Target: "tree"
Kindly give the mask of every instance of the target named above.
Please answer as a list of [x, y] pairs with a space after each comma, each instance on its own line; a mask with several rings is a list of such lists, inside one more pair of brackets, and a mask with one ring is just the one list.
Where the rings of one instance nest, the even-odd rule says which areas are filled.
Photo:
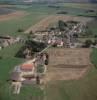
[[60, 31], [64, 31], [65, 29], [66, 26], [67, 28], [67, 24], [61, 20], [59, 20], [58, 25], [58, 29], [59, 27]]
[[78, 34], [74, 33], [73, 36], [74, 38], [78, 38]]
[[88, 48], [93, 44], [92, 40], [86, 40], [85, 43], [84, 47]]
[[24, 30], [20, 28], [19, 27], [18, 32], [23, 32]]
[[31, 35], [34, 33], [31, 31], [28, 33]]

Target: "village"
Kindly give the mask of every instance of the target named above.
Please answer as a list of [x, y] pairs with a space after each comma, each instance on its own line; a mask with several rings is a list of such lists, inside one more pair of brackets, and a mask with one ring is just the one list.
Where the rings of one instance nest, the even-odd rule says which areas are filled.
[[[29, 45], [30, 46], [25, 46], [25, 49], [21, 51], [20, 55], [22, 53], [24, 58], [26, 59], [25, 63], [23, 63], [19, 65], [15, 66], [15, 67], [12, 72], [10, 78], [11, 82], [11, 86], [13, 89], [13, 93], [15, 94], [19, 94], [21, 89], [22, 85], [32, 85], [39, 84], [37, 85], [43, 84], [45, 83], [44, 79], [46, 75], [47, 69], [49, 62], [49, 56], [50, 56], [47, 51], [50, 48], [63, 48], [61, 49], [68, 48], [95, 48], [97, 47], [97, 43], [94, 43], [94, 45], [90, 42], [81, 42], [79, 39], [79, 37], [85, 34], [86, 34], [86, 25], [87, 24], [76, 21], [67, 21], [65, 22], [61, 20], [59, 20], [55, 26], [49, 27], [44, 30], [38, 30], [34, 32], [32, 29], [29, 33], [29, 37], [28, 40], [22, 39], [24, 38], [18, 37], [14, 38], [9, 36], [1, 36], [0, 39], [0, 49], [2, 49], [13, 44], [17, 43], [21, 43], [21, 42], [25, 43], [28, 41], [33, 43]], [[37, 52], [32, 53], [35, 46], [33, 45], [37, 45], [36, 46], [35, 50], [36, 49], [38, 48], [41, 49]], [[35, 43], [39, 44], [40, 43], [41, 45], [32, 44]], [[39, 48], [40, 46], [42, 49]], [[35, 41], [33, 42], [31, 41]], [[43, 46], [44, 45], [46, 46]]]

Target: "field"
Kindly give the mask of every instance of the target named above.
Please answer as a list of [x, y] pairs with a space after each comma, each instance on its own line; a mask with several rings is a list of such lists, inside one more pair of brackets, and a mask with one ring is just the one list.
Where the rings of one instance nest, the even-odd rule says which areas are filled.
[[[17, 9], [17, 11], [21, 11], [22, 12], [21, 15], [24, 11], [26, 13], [22, 15], [24, 16], [18, 16], [18, 15], [11, 18], [10, 20], [0, 21], [0, 34], [3, 35], [7, 34], [8, 35], [14, 35], [12, 36], [22, 35], [22, 33], [18, 33], [18, 31], [17, 33], [18, 29], [22, 29], [24, 30], [28, 29], [31, 25], [33, 25], [45, 17], [51, 14], [56, 12], [56, 9], [48, 8], [48, 7], [43, 5], [43, 8], [40, 4], [40, 6], [36, 5], [35, 7], [35, 5], [31, 6], [20, 6], [16, 5], [18, 6], [11, 7], [11, 9]], [[3, 16], [7, 16], [5, 15], [1, 15], [1, 17]], [[12, 15], [10, 14], [10, 16], [14, 16]], [[8, 19], [8, 18], [9, 17], [5, 18]]]
[[88, 26], [91, 32], [95, 35], [97, 35], [97, 19], [95, 19], [95, 20], [89, 23]]
[[87, 71], [92, 65], [90, 61], [90, 57], [91, 49], [70, 49], [58, 48], [54, 49], [56, 48], [52, 48], [47, 51], [50, 56], [50, 60], [47, 73], [46, 81], [52, 81], [50, 82], [57, 80], [72, 80], [76, 79], [75, 80], [80, 78], [84, 76]]
[[[86, 10], [81, 8], [80, 9], [78, 8], [73, 8], [68, 6], [68, 7], [57, 8], [49, 7], [48, 5], [38, 4], [34, 4], [29, 6], [25, 5], [14, 5], [7, 7], [13, 10], [18, 11], [24, 12], [26, 13], [22, 15], [24, 16], [14, 16], [16, 17], [9, 20], [4, 21], [3, 19], [2, 23], [0, 20], [0, 33], [1, 35], [6, 34], [15, 36], [24, 34], [22, 33], [18, 33], [18, 31], [17, 33], [18, 29], [23, 29], [24, 31], [28, 29], [30, 26], [34, 25], [42, 19], [48, 16], [48, 15], [52, 15], [53, 13], [53, 15], [57, 13], [57, 12], [64, 11], [68, 11], [68, 14], [71, 15], [79, 15], [80, 13], [84, 15], [84, 13], [82, 13]], [[89, 8], [90, 5], [87, 4]], [[86, 7], [87, 9], [87, 6]]]
[[97, 4], [93, 4], [89, 3], [91, 4], [86, 3], [82, 4], [84, 3], [61, 3], [63, 4], [60, 3], [59, 5], [66, 7], [78, 8], [87, 9], [95, 9], [96, 11]]
[[[0, 58], [1, 56], [0, 63], [0, 100], [97, 100], [97, 49], [77, 50], [70, 50], [68, 49], [62, 50], [60, 54], [53, 50], [49, 51], [51, 56], [50, 56], [52, 60], [50, 61], [50, 65], [48, 66], [48, 70], [46, 80], [47, 81], [45, 85], [43, 90], [41, 90], [40, 86], [35, 85], [33, 86], [23, 86], [19, 95], [16, 95], [12, 94], [10, 87], [10, 82], [6, 81], [9, 79], [11, 70], [17, 65], [25, 61], [22, 59], [14, 57], [16, 53], [23, 44], [16, 44], [8, 47], [0, 51]], [[14, 9], [18, 12], [23, 12], [18, 16], [14, 16], [9, 19], [1, 21], [0, 22], [0, 35], [8, 35], [17, 36], [21, 35], [24, 36], [25, 32], [17, 32], [18, 29], [23, 29], [24, 31], [28, 31], [34, 27], [34, 30], [36, 27], [36, 29], [40, 27], [39, 23], [42, 24], [46, 24], [48, 27], [48, 23], [51, 19], [51, 21], [57, 20], [55, 19], [60, 19], [64, 16], [65, 16], [66, 21], [69, 16], [69, 19], [74, 19], [72, 16], [79, 15], [80, 13], [78, 12], [81, 12], [81, 14], [85, 14], [83, 12], [90, 8], [92, 9], [96, 9], [96, 4], [91, 5], [89, 4], [57, 4], [63, 7], [59, 8], [56, 8], [48, 7], [48, 5], [38, 4], [32, 5], [34, 4], [30, 5], [5, 5], [2, 7], [11, 7], [9, 8]], [[93, 24], [89, 24], [92, 31], [96, 34], [97, 32], [97, 24], [94, 20]], [[60, 17], [56, 17], [56, 13], [61, 11], [66, 11], [70, 12], [67, 15], [63, 15]], [[86, 17], [81, 17], [83, 21], [87, 20], [92, 18]], [[95, 65], [94, 68], [91, 62]], [[62, 57], [64, 53], [65, 57]], [[47, 24], [45, 22], [48, 20]], [[63, 68], [58, 68], [61, 66]], [[55, 52], [56, 53], [58, 54], [56, 56]], [[78, 16], [76, 18], [77, 20]], [[7, 15], [2, 15], [5, 16]], [[49, 18], [50, 15], [50, 19]]]
[[43, 30], [47, 29], [50, 24], [57, 23], [59, 20], [68, 21], [70, 20], [77, 21], [81, 22], [85, 24], [88, 22], [89, 22], [93, 20], [92, 18], [81, 17], [66, 15], [53, 15], [49, 16], [45, 18], [38, 23], [26, 30], [25, 33], [29, 33], [31, 31], [35, 32], [36, 31]]

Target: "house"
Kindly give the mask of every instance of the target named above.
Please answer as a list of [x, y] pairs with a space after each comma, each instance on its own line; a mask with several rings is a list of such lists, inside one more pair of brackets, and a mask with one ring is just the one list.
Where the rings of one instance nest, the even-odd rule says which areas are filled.
[[27, 63], [20, 65], [21, 75], [24, 76], [28, 76], [26, 75], [30, 76], [28, 75], [34, 76], [35, 72], [35, 64], [33, 63]]

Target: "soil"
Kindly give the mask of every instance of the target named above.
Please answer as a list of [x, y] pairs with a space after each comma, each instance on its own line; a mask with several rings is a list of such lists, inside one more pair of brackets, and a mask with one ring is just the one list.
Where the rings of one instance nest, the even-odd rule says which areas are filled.
[[61, 80], [77, 80], [83, 77], [87, 73], [89, 69], [92, 65], [90, 61], [90, 57], [91, 49], [85, 49], [81, 48], [77, 49], [78, 48], [73, 49], [67, 48], [52, 48], [48, 50], [48, 53], [50, 57], [50, 60], [49, 65], [47, 69], [48, 69], [46, 75], [45, 80], [46, 82], [50, 81]]

